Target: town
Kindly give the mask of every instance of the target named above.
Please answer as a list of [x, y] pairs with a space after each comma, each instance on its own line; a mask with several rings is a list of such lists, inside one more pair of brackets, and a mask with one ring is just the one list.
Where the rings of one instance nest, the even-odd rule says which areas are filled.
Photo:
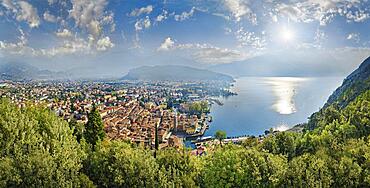
[[155, 141], [155, 129], [157, 125], [160, 147], [182, 147], [184, 139], [191, 138], [198, 138], [202, 136], [208, 128], [212, 118], [209, 114], [210, 110], [210, 104], [223, 105], [216, 97], [223, 96], [227, 96], [236, 94], [229, 91], [230, 84], [226, 82], [172, 82], [116, 81], [106, 81], [36, 82], [11, 82], [7, 81], [0, 84], [0, 96], [10, 99], [20, 107], [27, 105], [44, 105], [56, 113], [60, 117], [69, 122], [74, 120], [82, 124], [86, 124], [88, 120], [88, 114], [94, 107], [98, 109], [103, 120], [106, 133], [109, 139], [127, 140], [147, 146], [153, 146]]

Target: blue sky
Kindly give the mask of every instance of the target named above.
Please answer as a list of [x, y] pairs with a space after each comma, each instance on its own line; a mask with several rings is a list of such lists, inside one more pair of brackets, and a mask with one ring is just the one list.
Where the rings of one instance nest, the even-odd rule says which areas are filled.
[[97, 67], [107, 74], [122, 74], [130, 68], [145, 65], [168, 64], [179, 64], [206, 68], [239, 62], [253, 63], [252, 59], [264, 56], [278, 56], [287, 61], [298, 61], [305, 58], [305, 64], [311, 63], [316, 66], [329, 66], [336, 67], [346, 73], [356, 66], [366, 57], [370, 55], [370, 37], [369, 32], [370, 2], [366, 0], [286, 0], [282, 1], [266, 0], [196, 0], [192, 1], [184, 0], [179, 1], [171, 0], [158, 1], [140, 0], [34, 0], [24, 1], [0, 0], [0, 58], [4, 61], [25, 61], [40, 67], [61, 70], [84, 68], [94, 72], [93, 67]]

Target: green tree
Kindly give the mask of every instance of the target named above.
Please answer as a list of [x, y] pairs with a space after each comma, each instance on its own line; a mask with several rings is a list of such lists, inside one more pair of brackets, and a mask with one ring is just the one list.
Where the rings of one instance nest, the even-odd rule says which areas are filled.
[[86, 157], [86, 155], [79, 145], [67, 123], [45, 108], [39, 107], [28, 107], [20, 109], [14, 105], [5, 100], [0, 100], [0, 187], [79, 187], [83, 185], [88, 185], [92, 186], [92, 182], [79, 170], [82, 168], [82, 162]]
[[228, 146], [217, 150], [211, 156], [207, 156], [203, 176], [203, 183], [205, 187], [278, 187], [283, 185], [287, 170], [287, 165], [286, 158], [282, 156], [261, 152], [254, 149], [246, 149], [241, 147], [228, 145]]
[[[155, 128], [155, 143], [154, 154], [154, 158], [158, 157], [157, 156], [157, 152], [159, 148], [158, 132], [158, 126], [156, 123]], [[162, 118], [161, 121], [159, 122], [162, 122]]]
[[86, 141], [90, 144], [94, 146], [95, 146], [98, 141], [102, 141], [104, 139], [105, 135], [104, 126], [101, 116], [95, 106], [94, 106], [92, 111], [88, 114], [88, 121], [86, 125], [85, 136]]
[[287, 185], [290, 187], [330, 187], [333, 183], [333, 177], [328, 164], [332, 164], [333, 161], [326, 155], [313, 155], [308, 153], [301, 156], [295, 158], [289, 162], [289, 171], [287, 179]]
[[171, 148], [163, 150], [160, 151], [156, 161], [159, 166], [161, 173], [165, 178], [165, 183], [164, 187], [199, 187], [201, 183], [200, 184], [201, 173], [204, 167], [204, 160], [196, 156], [191, 155], [189, 151], [185, 150], [181, 151]]
[[89, 156], [84, 167], [84, 171], [95, 184], [100, 187], [158, 187], [159, 185], [165, 183], [158, 183], [158, 181], [162, 181], [162, 177], [159, 173], [158, 165], [155, 160], [150, 151], [143, 148], [133, 146], [127, 143], [120, 141], [105, 141], [97, 143], [94, 151]]
[[69, 122], [69, 126], [72, 131], [73, 129], [73, 134], [76, 138], [79, 143], [80, 141], [83, 137], [85, 132], [85, 125], [81, 123], [79, 123], [75, 120], [77, 119], [72, 118]]
[[217, 131], [216, 132], [214, 136], [217, 140], [219, 140], [221, 147], [222, 145], [222, 139], [223, 141], [226, 137], [226, 132], [224, 131], [219, 130]]

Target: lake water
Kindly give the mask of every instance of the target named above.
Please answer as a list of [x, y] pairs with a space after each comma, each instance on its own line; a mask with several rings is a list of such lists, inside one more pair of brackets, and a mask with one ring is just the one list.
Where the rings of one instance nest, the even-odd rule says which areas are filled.
[[217, 130], [225, 130], [228, 136], [255, 135], [264, 134], [264, 131], [272, 128], [280, 130], [285, 130], [299, 123], [307, 122], [307, 119], [312, 113], [317, 111], [325, 102], [329, 96], [335, 89], [341, 85], [344, 77], [320, 77], [316, 78], [296, 77], [243, 77], [236, 80], [232, 89], [239, 95], [219, 99], [224, 105], [213, 104], [211, 108], [211, 114], [214, 120], [210, 125], [210, 129], [206, 131], [205, 136], [213, 136]]

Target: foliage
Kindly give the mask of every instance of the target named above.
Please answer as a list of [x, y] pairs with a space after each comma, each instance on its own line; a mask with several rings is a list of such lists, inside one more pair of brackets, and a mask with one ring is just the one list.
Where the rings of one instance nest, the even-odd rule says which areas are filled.
[[256, 151], [255, 149], [245, 149], [241, 147], [229, 146], [216, 151], [210, 156], [206, 158], [206, 168], [204, 168], [204, 178], [203, 182], [206, 187], [256, 187], [277, 186], [281, 186], [283, 182], [287, 169], [286, 158], [280, 155], [275, 155], [263, 152]]
[[184, 150], [182, 151], [178, 151], [174, 149], [167, 149], [165, 150], [161, 150], [157, 159], [158, 164], [161, 172], [164, 176], [165, 184], [161, 186], [170, 187], [198, 187], [200, 184], [200, 175], [204, 167], [204, 160], [198, 157], [191, 155], [188, 151]]
[[72, 132], [67, 123], [63, 121], [47, 110], [37, 107], [30, 107], [20, 109], [6, 100], [0, 100], [0, 187], [15, 187], [19, 186], [26, 187], [77, 187], [83, 184], [87, 185], [91, 183], [80, 171], [82, 167], [82, 161], [86, 156], [77, 141], [72, 135]]
[[216, 130], [215, 136], [214, 134], [215, 139], [219, 140], [221, 145], [222, 145], [222, 140], [226, 138], [226, 132], [224, 131], [218, 130], [217, 132]]
[[104, 126], [101, 116], [96, 108], [94, 107], [92, 111], [88, 114], [88, 121], [86, 125], [85, 136], [86, 141], [90, 144], [94, 146], [95, 146], [98, 141], [102, 141], [104, 139], [105, 135]]
[[69, 123], [69, 126], [72, 131], [73, 129], [73, 134], [76, 138], [79, 143], [80, 141], [84, 136], [85, 130], [85, 125], [81, 123], [79, 123], [75, 120], [77, 119], [72, 118]]
[[201, 101], [197, 102], [194, 102], [189, 105], [189, 108], [190, 114], [196, 114], [198, 115], [204, 113], [209, 113], [210, 111], [209, 105], [207, 101]]
[[157, 187], [158, 177], [157, 175], [159, 167], [150, 151], [142, 148], [136, 148], [126, 143], [118, 141], [104, 141], [97, 144], [94, 151], [89, 156], [84, 167], [84, 171], [97, 186], [102, 187]]

